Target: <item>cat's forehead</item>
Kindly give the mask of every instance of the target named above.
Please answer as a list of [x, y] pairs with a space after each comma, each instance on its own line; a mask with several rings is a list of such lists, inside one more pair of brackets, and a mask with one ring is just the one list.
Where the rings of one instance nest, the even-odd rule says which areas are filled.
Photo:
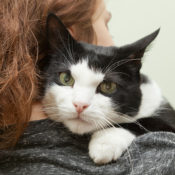
[[92, 51], [96, 54], [104, 55], [107, 56], [111, 56], [115, 55], [117, 51], [117, 47], [113, 46], [105, 47], [107, 46], [103, 47], [105, 46], [99, 46], [87, 43], [80, 42], [81, 46], [87, 51]]
[[76, 82], [77, 82], [82, 85], [90, 85], [95, 86], [99, 84], [99, 83], [103, 81], [105, 75], [99, 70], [98, 71], [94, 69], [89, 67], [88, 60], [89, 59], [83, 59], [85, 60], [80, 61], [77, 63], [71, 66], [70, 69], [72, 75]]

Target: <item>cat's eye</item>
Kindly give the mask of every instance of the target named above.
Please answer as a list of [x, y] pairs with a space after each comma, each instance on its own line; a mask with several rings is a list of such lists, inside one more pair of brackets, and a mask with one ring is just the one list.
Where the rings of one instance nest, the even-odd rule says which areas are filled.
[[61, 83], [66, 86], [73, 86], [74, 82], [74, 80], [70, 73], [66, 72], [62, 72], [62, 74], [61, 72], [59, 78]]
[[104, 82], [100, 84], [99, 88], [101, 92], [107, 94], [111, 94], [115, 92], [117, 87], [116, 83], [112, 82]]

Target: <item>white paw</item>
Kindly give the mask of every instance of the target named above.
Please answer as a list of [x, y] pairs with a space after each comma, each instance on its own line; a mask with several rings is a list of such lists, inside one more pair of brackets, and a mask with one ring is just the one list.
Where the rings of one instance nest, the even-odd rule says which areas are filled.
[[124, 129], [120, 128], [107, 128], [107, 129], [100, 131], [98, 131], [93, 134], [89, 144], [89, 154], [90, 156], [96, 164], [105, 164], [114, 160], [114, 161], [117, 160], [128, 147], [131, 143], [135, 137], [132, 133]]
[[117, 158], [119, 158], [124, 150], [121, 150], [123, 149], [117, 147], [117, 145], [111, 144], [103, 142], [101, 143], [102, 142], [97, 143], [99, 142], [95, 143], [91, 143], [89, 146], [89, 154], [90, 156], [96, 164], [105, 164], [112, 161], [113, 160], [117, 160]]

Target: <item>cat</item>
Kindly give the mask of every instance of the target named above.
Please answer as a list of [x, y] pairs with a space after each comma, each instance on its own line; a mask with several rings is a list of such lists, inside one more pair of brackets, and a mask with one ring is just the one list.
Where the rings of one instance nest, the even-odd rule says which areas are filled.
[[160, 90], [156, 83], [140, 72], [142, 64], [142, 58], [147, 48], [159, 33], [159, 29], [151, 34], [131, 44], [120, 47], [103, 47], [76, 41], [71, 35], [59, 19], [54, 14], [50, 14], [47, 19], [46, 26], [46, 35], [48, 42], [48, 51], [46, 56], [38, 63], [42, 79], [40, 89], [43, 107], [49, 118], [55, 121], [63, 123], [72, 133], [81, 135], [89, 133], [92, 134], [89, 144], [89, 155], [96, 164], [105, 164], [117, 160], [137, 136], [141, 135], [150, 131], [166, 131], [175, 132], [175, 113], [173, 109], [162, 95]]

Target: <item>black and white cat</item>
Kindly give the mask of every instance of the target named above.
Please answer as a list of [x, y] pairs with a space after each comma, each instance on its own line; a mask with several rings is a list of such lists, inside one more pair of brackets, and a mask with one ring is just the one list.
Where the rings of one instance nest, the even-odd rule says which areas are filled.
[[120, 157], [122, 153], [126, 150], [131, 143], [137, 136], [150, 131], [166, 131], [175, 132], [175, 112], [162, 96], [161, 92], [156, 83], [140, 73], [141, 65], [141, 60], [148, 45], [155, 39], [159, 32], [158, 30], [132, 44], [121, 47], [102, 47], [75, 41], [58, 18], [54, 14], [49, 14], [47, 21], [48, 55], [39, 63], [43, 80], [42, 79], [41, 93], [44, 109], [50, 119], [61, 122], [73, 133], [82, 135], [88, 133], [93, 133], [89, 145], [89, 154], [95, 163], [102, 164], [107, 163]]

